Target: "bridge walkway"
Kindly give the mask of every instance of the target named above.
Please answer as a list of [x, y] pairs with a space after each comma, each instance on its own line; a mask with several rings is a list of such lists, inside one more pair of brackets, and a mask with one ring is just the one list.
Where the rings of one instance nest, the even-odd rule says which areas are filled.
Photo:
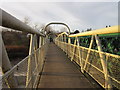
[[62, 50], [54, 44], [52, 43], [50, 43], [48, 49], [48, 51], [46, 57], [45, 63], [44, 65], [42, 74], [40, 78], [39, 85], [38, 83], [38, 88], [94, 88], [93, 86], [87, 79], [78, 69], [68, 58]]

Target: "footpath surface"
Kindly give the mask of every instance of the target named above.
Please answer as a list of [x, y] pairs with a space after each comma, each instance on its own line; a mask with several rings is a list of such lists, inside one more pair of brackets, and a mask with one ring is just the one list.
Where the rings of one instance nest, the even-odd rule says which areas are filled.
[[58, 47], [55, 44], [51, 43], [50, 42], [48, 49], [48, 51], [46, 57], [45, 63], [43, 69], [43, 70], [39, 83], [38, 88], [95, 88], [92, 85], [87, 79], [77, 68], [67, 57], [63, 51]]

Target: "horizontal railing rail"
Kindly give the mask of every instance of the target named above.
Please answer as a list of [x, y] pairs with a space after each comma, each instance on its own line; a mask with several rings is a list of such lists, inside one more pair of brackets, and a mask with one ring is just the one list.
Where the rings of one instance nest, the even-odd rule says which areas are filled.
[[117, 26], [114, 26], [106, 28], [95, 30], [85, 32], [76, 34], [72, 34], [68, 36], [70, 37], [74, 37], [83, 36], [95, 35], [99, 34], [97, 35], [104, 34], [116, 33], [120, 33], [120, 29], [119, 31], [120, 25]]
[[39, 31], [32, 28], [24, 23], [13, 16], [1, 9], [0, 10], [1, 14], [0, 21], [2, 21], [0, 25], [1, 26], [8, 28], [12, 28], [12, 29], [21, 31], [29, 33], [36, 34], [43, 36], [46, 36]]

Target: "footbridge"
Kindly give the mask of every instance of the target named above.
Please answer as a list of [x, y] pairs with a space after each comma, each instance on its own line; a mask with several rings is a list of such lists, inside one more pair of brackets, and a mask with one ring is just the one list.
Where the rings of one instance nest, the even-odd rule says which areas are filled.
[[[107, 44], [115, 38], [116, 42], [119, 41], [120, 35], [119, 25], [101, 29], [84, 32], [75, 34], [70, 34], [70, 28], [67, 24], [59, 22], [52, 22], [46, 25], [43, 29], [44, 32], [41, 32], [30, 27], [11, 15], [4, 11], [5, 10], [0, 10], [2, 11], [2, 18], [0, 18], [2, 22], [2, 27], [10, 28], [16, 30], [23, 31], [21, 32], [29, 33], [30, 35], [29, 55], [13, 67], [11, 65], [5, 46], [4, 42], [2, 38], [2, 32], [1, 30], [0, 37], [0, 58], [1, 64], [2, 76], [0, 79], [1, 88], [27, 88], [31, 89], [54, 88], [87, 88], [114, 89], [120, 89], [120, 54], [118, 53], [120, 49], [119, 45], [115, 45], [119, 47], [117, 48], [111, 47], [115, 49], [117, 49], [118, 50], [114, 53], [109, 52], [105, 51], [107, 47], [108, 46], [103, 46], [103, 43], [108, 42]], [[63, 32], [59, 34], [55, 34], [52, 42], [51, 43], [49, 39], [50, 35], [45, 33], [46, 32], [46, 28], [52, 24], [58, 24], [66, 26], [68, 30], [68, 32]]]

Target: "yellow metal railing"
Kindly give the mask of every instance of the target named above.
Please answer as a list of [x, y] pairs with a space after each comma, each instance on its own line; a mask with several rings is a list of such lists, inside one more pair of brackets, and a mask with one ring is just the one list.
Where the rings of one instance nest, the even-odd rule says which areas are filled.
[[[65, 32], [58, 35], [58, 36], [55, 40], [56, 45], [58, 45], [68, 56], [71, 60], [72, 61], [76, 62], [81, 68], [81, 72], [86, 72], [95, 80], [100, 84], [103, 88], [110, 89], [114, 87], [120, 89], [120, 75], [119, 77], [120, 71], [120, 56], [104, 52], [102, 50], [101, 43], [98, 34], [105, 34], [116, 33], [120, 33], [119, 29], [118, 31], [118, 26], [116, 26], [112, 27], [103, 29], [96, 30], [82, 33], [75, 34], [73, 35], [69, 35], [66, 33]], [[89, 36], [87, 35], [91, 35], [91, 39], [90, 43], [89, 48], [84, 47], [79, 45], [79, 41], [78, 37], [83, 36]], [[97, 46], [98, 50], [92, 49], [92, 46], [94, 42], [98, 45]], [[71, 44], [71, 38], [69, 37], [75, 37], [74, 44]], [[66, 43], [66, 38], [68, 38], [68, 40]]]

